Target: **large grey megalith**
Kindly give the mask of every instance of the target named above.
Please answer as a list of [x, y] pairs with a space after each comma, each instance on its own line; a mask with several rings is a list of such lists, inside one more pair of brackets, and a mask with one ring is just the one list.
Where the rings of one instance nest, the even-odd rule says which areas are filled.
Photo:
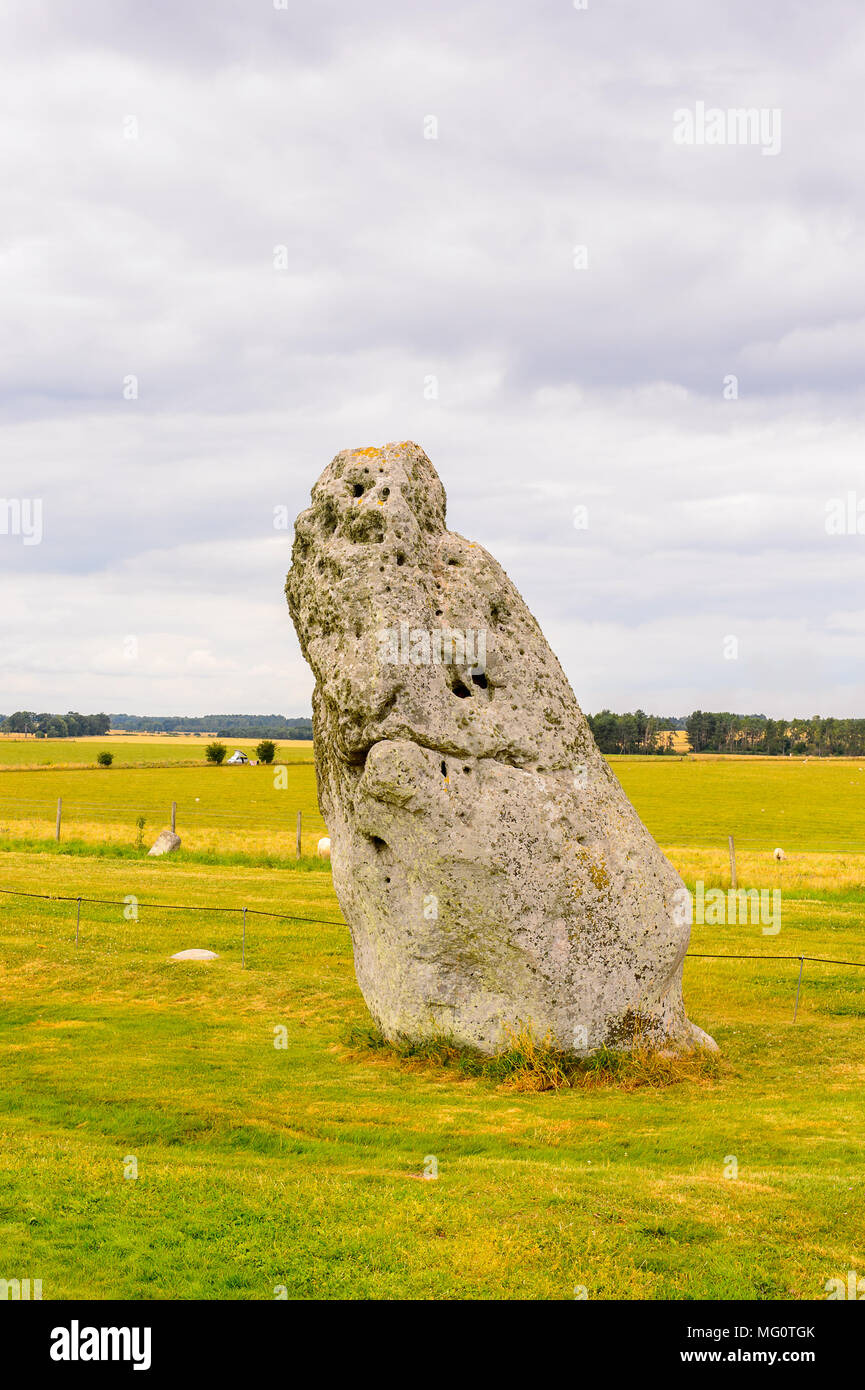
[[503, 1047], [511, 1033], [523, 1027], [565, 1051], [583, 1052], [641, 1042], [675, 1050], [715, 1044], [685, 1016], [680, 980], [690, 932], [690, 899], [680, 878], [646, 830], [597, 746], [559, 663], [512, 582], [485, 549], [446, 528], [444, 488], [422, 448], [409, 442], [339, 452], [312, 489], [312, 505], [298, 517], [286, 594], [303, 653], [314, 674], [314, 745], [319, 801], [329, 831], [334, 886], [352, 936], [357, 979], [372, 1016], [389, 1040], [444, 1035], [488, 1053]]

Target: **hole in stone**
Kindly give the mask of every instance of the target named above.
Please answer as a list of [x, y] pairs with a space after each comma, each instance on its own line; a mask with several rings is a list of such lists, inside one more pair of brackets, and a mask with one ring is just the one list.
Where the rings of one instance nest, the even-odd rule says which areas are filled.
[[481, 672], [479, 673], [472, 673], [471, 679], [473, 683], [481, 689], [485, 690], [489, 687], [485, 673]]
[[434, 612], [436, 616], [442, 616], [443, 612], [443, 610], [438, 609]]
[[460, 562], [454, 558], [450, 558], [447, 562], [449, 566], [457, 566]]
[[442, 776], [447, 776], [447, 766], [445, 761], [442, 761], [440, 765], [441, 769]]
[[380, 853], [388, 848], [386, 841], [380, 837], [374, 835], [369, 837], [372, 845], [377, 853]]
[[352, 486], [352, 495], [357, 498], [363, 495], [364, 491], [364, 487], [362, 483], [357, 483]]
[[406, 557], [403, 551], [397, 551], [396, 562], [398, 566], [402, 566], [405, 563]]
[[382, 499], [386, 499], [390, 495], [390, 491], [389, 487], [384, 487], [381, 491], [380, 495]]
[[471, 772], [471, 768], [467, 766], [463, 766], [463, 772], [467, 774]]
[[460, 698], [465, 698], [469, 697], [471, 693], [462, 680], [456, 678], [451, 686], [452, 692]]

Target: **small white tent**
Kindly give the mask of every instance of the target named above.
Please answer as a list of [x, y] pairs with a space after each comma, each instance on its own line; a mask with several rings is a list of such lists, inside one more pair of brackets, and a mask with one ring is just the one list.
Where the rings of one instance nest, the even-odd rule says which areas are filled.
[[246, 754], [241, 750], [236, 750], [232, 756], [227, 759], [227, 764], [246, 764], [249, 760]]

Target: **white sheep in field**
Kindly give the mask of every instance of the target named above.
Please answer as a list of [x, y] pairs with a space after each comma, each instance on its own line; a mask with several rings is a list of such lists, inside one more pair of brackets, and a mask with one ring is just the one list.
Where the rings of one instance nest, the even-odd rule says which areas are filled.
[[774, 848], [774, 859], [777, 861], [784, 861], [786, 857], [785, 851], [781, 848]]
[[324, 859], [329, 860], [331, 856], [331, 838], [326, 836], [319, 839], [317, 846], [317, 855]]

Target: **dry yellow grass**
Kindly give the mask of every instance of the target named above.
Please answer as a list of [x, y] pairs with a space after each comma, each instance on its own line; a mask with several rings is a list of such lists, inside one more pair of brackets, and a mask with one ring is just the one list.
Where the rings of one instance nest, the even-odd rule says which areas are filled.
[[[781, 889], [786, 897], [800, 894], [811, 897], [840, 893], [865, 886], [865, 854], [849, 852], [827, 853], [788, 851], [785, 861], [777, 862], [770, 851], [736, 851], [738, 886], [762, 889]], [[665, 853], [685, 880], [690, 884], [700, 880], [708, 887], [730, 887], [730, 866], [728, 852], [724, 849], [673, 845], [663, 847]]]
[[[242, 852], [251, 855], [293, 856], [296, 848], [296, 829], [292, 823], [282, 828], [244, 827], [180, 826], [183, 849], [197, 852], [212, 851], [223, 853]], [[137, 828], [128, 821], [84, 820], [75, 819], [74, 825], [66, 824], [62, 840], [130, 846], [137, 843]], [[45, 820], [17, 819], [13, 822], [0, 823], [0, 837], [8, 836], [15, 840], [54, 840], [53, 832]], [[317, 810], [307, 809], [302, 818], [302, 854], [309, 856], [315, 854], [319, 838], [327, 834], [326, 826]], [[167, 816], [164, 821], [150, 820], [143, 831], [143, 845], [148, 848], [162, 829], [171, 828]]]

